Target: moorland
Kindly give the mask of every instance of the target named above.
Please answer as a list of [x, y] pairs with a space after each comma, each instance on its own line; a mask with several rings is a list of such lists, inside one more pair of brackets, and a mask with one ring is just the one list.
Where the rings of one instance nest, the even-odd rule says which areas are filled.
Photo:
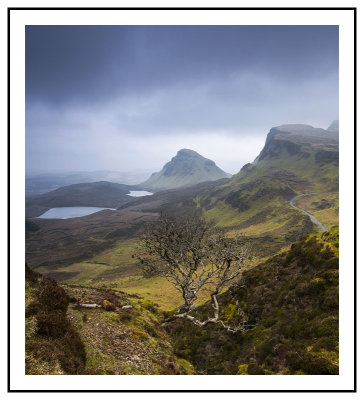
[[[253, 162], [242, 166], [241, 170], [231, 177], [209, 160], [191, 150], [183, 149], [157, 173], [138, 185], [103, 182], [80, 182], [26, 198], [26, 261], [28, 265], [26, 285], [26, 369], [31, 374], [338, 374], [338, 228], [339, 224], [338, 175], [339, 159], [338, 128], [323, 129], [298, 124], [273, 127], [268, 134], [264, 147]], [[161, 213], [175, 216], [194, 215], [209, 221], [229, 238], [240, 237], [251, 249], [251, 261], [240, 278], [219, 295], [222, 316], [227, 322], [238, 323], [242, 311], [252, 327], [245, 332], [228, 332], [220, 326], [197, 327], [189, 321], [177, 320], [166, 325], [162, 322], [184, 302], [175, 286], [160, 276], [146, 277], [142, 272], [135, 255], [146, 223], [156, 221]], [[42, 219], [38, 217], [51, 207], [91, 206], [116, 208], [79, 218], [63, 219]], [[195, 315], [205, 317], [209, 315], [209, 294], [201, 290], [196, 303]], [[154, 195], [135, 198], [127, 195], [130, 190], [150, 190]], [[83, 307], [82, 304], [95, 304], [94, 308]], [[310, 216], [316, 218], [322, 225], [316, 224]], [[53, 351], [45, 351], [51, 342]]]

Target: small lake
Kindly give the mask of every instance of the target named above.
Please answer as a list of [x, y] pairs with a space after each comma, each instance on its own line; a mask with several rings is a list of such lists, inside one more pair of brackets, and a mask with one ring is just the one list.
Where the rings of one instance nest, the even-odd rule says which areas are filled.
[[72, 218], [81, 217], [92, 214], [105, 209], [112, 210], [116, 210], [112, 208], [90, 207], [59, 207], [57, 208], [53, 208], [47, 211], [37, 218], [56, 219], [67, 219]]
[[153, 195], [153, 193], [146, 191], [130, 191], [130, 193], [126, 194], [132, 197], [140, 197], [144, 196]]

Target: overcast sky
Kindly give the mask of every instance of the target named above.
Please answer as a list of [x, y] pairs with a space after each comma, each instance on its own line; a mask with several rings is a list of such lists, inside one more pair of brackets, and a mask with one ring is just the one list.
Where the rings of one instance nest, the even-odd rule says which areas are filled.
[[338, 28], [334, 26], [27, 26], [26, 31], [26, 160], [27, 172], [113, 170], [118, 171], [147, 170], [151, 172], [159, 170], [180, 148], [190, 148], [213, 160], [225, 171], [235, 173], [246, 163], [254, 160], [264, 144], [265, 138], [271, 127], [287, 123], [304, 123], [319, 127], [327, 128], [333, 119], [338, 119]]

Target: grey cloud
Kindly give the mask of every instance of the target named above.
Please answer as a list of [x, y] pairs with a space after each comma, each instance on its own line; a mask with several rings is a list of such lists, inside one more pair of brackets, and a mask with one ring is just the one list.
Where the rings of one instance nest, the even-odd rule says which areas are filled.
[[215, 161], [229, 172], [236, 172], [245, 163], [253, 160], [259, 151], [271, 126], [287, 123], [305, 123], [324, 128], [338, 116], [338, 27], [127, 27], [31, 27], [27, 28], [26, 81], [26, 161], [28, 169], [53, 169], [88, 170], [105, 169], [128, 170], [142, 166], [152, 171], [158, 169], [181, 147], [192, 148]]

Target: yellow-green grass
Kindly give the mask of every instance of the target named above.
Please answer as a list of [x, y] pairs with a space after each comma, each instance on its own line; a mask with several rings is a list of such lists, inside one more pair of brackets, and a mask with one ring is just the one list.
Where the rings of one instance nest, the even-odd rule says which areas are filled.
[[339, 216], [338, 209], [336, 208], [329, 208], [331, 209], [322, 210], [314, 212], [313, 214], [319, 221], [323, 223], [326, 228], [329, 229], [332, 227], [338, 226], [339, 222]]
[[244, 220], [244, 216], [238, 210], [234, 209], [226, 203], [222, 202], [218, 202], [215, 207], [205, 212], [205, 215], [208, 220], [215, 222], [217, 226], [222, 227], [227, 227], [235, 225]]
[[[310, 213], [323, 223], [327, 229], [330, 229], [331, 227], [338, 226], [339, 222], [339, 193], [319, 193], [308, 196], [304, 196], [296, 200], [295, 205], [300, 208]], [[321, 209], [317, 207], [325, 201], [329, 207]]]
[[131, 256], [135, 253], [138, 240], [132, 239], [126, 240], [120, 241], [112, 248], [98, 254], [91, 259], [90, 262], [97, 263], [103, 263], [107, 264], [111, 266], [119, 266], [125, 264], [132, 264], [137, 261]]
[[272, 217], [263, 222], [248, 226], [249, 227], [239, 229], [239, 235], [246, 235], [253, 236], [265, 234], [272, 234], [277, 231], [280, 230], [290, 223], [289, 219], [287, 219], [287, 214], [286, 216], [279, 215]]
[[254, 206], [243, 212], [241, 212], [222, 201], [218, 201], [212, 209], [205, 211], [205, 215], [208, 220], [215, 222], [218, 227], [232, 227], [242, 223], [246, 221], [254, 216], [258, 213], [263, 211], [267, 206], [276, 206], [281, 207], [285, 203], [280, 199], [276, 198], [271, 200], [267, 205], [266, 199], [259, 200], [254, 203]]
[[134, 294], [158, 304], [163, 310], [170, 310], [184, 303], [181, 295], [174, 286], [165, 279], [161, 277], [145, 278], [142, 276], [132, 276], [112, 281], [107, 284], [114, 289], [120, 290], [129, 294]]
[[[275, 160], [268, 159], [260, 161], [257, 165], [258, 168], [247, 176], [248, 180], [252, 180], [261, 175], [266, 170], [268, 174], [272, 168], [275, 169], [291, 171], [309, 183], [313, 191], [322, 191], [325, 187], [333, 185], [337, 180], [338, 183], [338, 167], [332, 164], [328, 164], [321, 166], [316, 163], [314, 158], [314, 154], [312, 154], [307, 158], [297, 159], [297, 156], [289, 156], [288, 154], [284, 157], [279, 157], [279, 163]], [[232, 182], [241, 180], [241, 178], [246, 174], [243, 172], [234, 176]]]
[[[276, 197], [268, 202], [264, 199], [256, 201], [253, 207], [244, 212], [240, 212], [223, 202], [218, 202], [215, 207], [205, 212], [205, 216], [210, 220], [215, 221], [217, 226], [231, 228], [228, 233], [229, 236], [240, 235], [255, 235], [270, 234], [283, 228], [290, 222], [290, 217], [294, 217], [297, 212], [290, 207], [288, 202], [281, 198]], [[268, 206], [270, 210], [266, 217], [260, 217], [262, 218], [261, 222], [255, 223], [245, 226], [244, 223], [258, 214], [261, 214]], [[243, 224], [241, 227], [236, 226]]]
[[[143, 298], [151, 301], [157, 304], [163, 311], [168, 311], [180, 306], [184, 303], [181, 293], [169, 282], [165, 278], [161, 277], [144, 278], [143, 276], [132, 276], [106, 283], [109, 287], [113, 289], [122, 291], [129, 294], [135, 294]], [[196, 304], [201, 304], [209, 299], [209, 292], [206, 287], [206, 290], [201, 290], [197, 297]], [[104, 287], [103, 283], [93, 285], [93, 287]]]
[[[78, 274], [68, 279], [65, 279], [65, 282], [69, 284], [81, 284], [86, 286], [90, 284], [96, 278], [100, 276], [104, 272], [110, 269], [111, 267], [99, 264], [94, 264], [90, 262], [79, 262], [81, 263], [76, 263], [64, 268], [58, 269], [57, 268], [57, 272], [77, 273]], [[36, 270], [40, 273], [42, 271]]]
[[[81, 262], [77, 262], [64, 267], [59, 268], [56, 270], [57, 274], [66, 273], [73, 273], [73, 276], [69, 277], [65, 276], [61, 281], [68, 284], [76, 284], [89, 285], [96, 280], [105, 281], [103, 274], [124, 266], [129, 266], [135, 264], [136, 260], [131, 256], [135, 253], [137, 242], [134, 238], [134, 240], [128, 240], [120, 241], [113, 247], [96, 255], [89, 259]], [[45, 274], [54, 271], [46, 266], [43, 266], [36, 269], [37, 272]]]

